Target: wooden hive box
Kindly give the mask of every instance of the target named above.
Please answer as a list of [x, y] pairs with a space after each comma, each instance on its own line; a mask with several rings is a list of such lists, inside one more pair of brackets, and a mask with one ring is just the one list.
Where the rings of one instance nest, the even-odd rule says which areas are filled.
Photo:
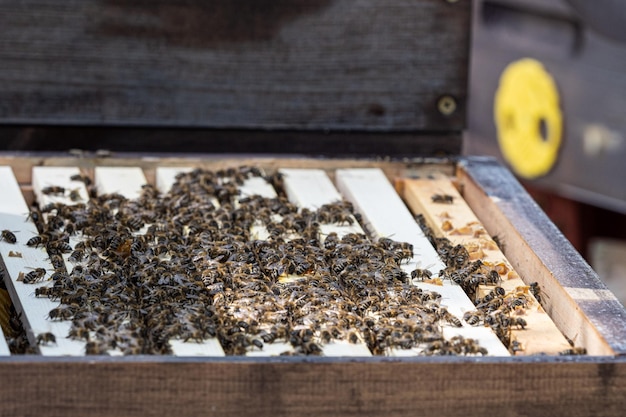
[[[465, 116], [470, 2], [435, 0], [401, 1], [383, 5], [374, 1], [240, 2], [161, 2], [134, 6], [115, 1], [71, 1], [58, 6], [35, 0], [2, 6], [2, 34], [0, 108], [3, 135], [21, 137], [33, 147], [29, 151], [0, 153], [2, 230], [16, 234], [15, 245], [7, 234], [0, 243], [8, 290], [37, 354], [11, 355], [0, 345], [1, 410], [9, 415], [239, 415], [253, 412], [259, 415], [482, 415], [495, 412], [506, 415], [621, 415], [626, 404], [626, 311], [507, 170], [488, 157], [459, 157]], [[406, 271], [430, 269], [433, 275], [412, 280], [420, 289], [443, 293], [442, 304], [462, 322], [460, 328], [443, 324], [444, 334], [472, 336], [489, 345], [488, 352], [461, 356], [426, 355], [423, 350], [399, 349], [372, 356], [360, 333], [357, 343], [342, 341], [322, 345], [322, 355], [275, 355], [290, 347], [249, 349], [245, 355], [232, 355], [215, 339], [172, 343], [172, 355], [84, 356], [85, 343], [64, 337], [65, 321], [52, 320], [48, 312], [57, 305], [36, 297], [34, 288], [51, 285], [49, 279], [29, 287], [24, 276], [49, 261], [42, 249], [23, 244], [37, 233], [26, 216], [29, 204], [72, 200], [67, 192], [57, 198], [43, 191], [50, 186], [80, 189], [69, 177], [78, 172], [95, 181], [98, 193], [118, 193], [135, 198], [146, 182], [166, 192], [177, 173], [200, 167], [214, 171], [252, 165], [268, 173], [282, 172], [283, 189], [292, 203], [312, 210], [343, 197], [352, 202], [361, 220], [338, 225], [337, 233], [366, 232], [372, 241], [388, 237], [412, 243], [416, 261], [400, 262]], [[521, 316], [527, 324], [512, 327], [502, 345], [487, 326], [468, 325], [476, 298], [484, 299], [495, 286], [479, 286], [473, 298], [456, 301], [461, 287], [440, 271], [446, 268], [414, 220], [420, 213], [434, 235], [464, 246], [472, 259], [498, 268], [498, 284], [509, 294], [519, 294], [527, 308]], [[260, 194], [271, 198], [277, 190], [261, 180], [239, 185], [241, 196]], [[112, 154], [91, 152], [103, 145], [115, 150]], [[540, 304], [532, 294], [531, 283], [538, 283]], [[41, 152], [78, 147], [82, 152]], [[56, 341], [36, 340], [51, 331]], [[504, 242], [502, 253], [491, 237]]]

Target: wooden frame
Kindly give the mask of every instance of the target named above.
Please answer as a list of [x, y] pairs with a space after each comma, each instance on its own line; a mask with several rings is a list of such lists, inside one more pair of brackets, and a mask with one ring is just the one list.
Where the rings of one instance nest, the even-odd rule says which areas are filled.
[[116, 1], [68, 1], [62, 8], [43, 1], [31, 0], [22, 3], [2, 2], [0, 41], [7, 45], [0, 53], [0, 103], [0, 122], [8, 124], [95, 126], [143, 126], [240, 129], [407, 131], [461, 132], [464, 124], [471, 5], [469, 1], [399, 0], [390, 5], [371, 0], [322, 0], [262, 2], [247, 0], [234, 4], [228, 1], [155, 1], [147, 5]]
[[32, 167], [36, 165], [77, 166], [89, 170], [98, 165], [140, 166], [153, 183], [155, 166], [182, 166], [187, 165], [215, 167], [254, 163], [268, 169], [298, 167], [320, 168], [330, 170], [346, 167], [381, 167], [389, 178], [424, 176], [434, 173], [455, 176], [463, 196], [491, 234], [507, 234], [506, 255], [522, 276], [530, 272], [550, 296], [546, 309], [568, 338], [581, 332], [587, 346], [601, 346], [602, 356], [450, 357], [355, 358], [301, 357], [279, 358], [228, 357], [222, 358], [136, 357], [44, 357], [29, 355], [0, 358], [3, 387], [0, 396], [3, 412], [14, 415], [34, 414], [47, 415], [172, 415], [239, 415], [254, 409], [257, 415], [351, 415], [482, 415], [495, 412], [504, 415], [622, 415], [626, 400], [626, 313], [585, 262], [529, 197], [509, 172], [490, 158], [462, 158], [458, 161], [440, 160], [385, 161], [365, 160], [320, 160], [305, 158], [188, 157], [122, 155], [102, 160], [90, 154], [80, 157], [1, 154], [0, 165], [12, 166], [25, 195], [29, 197]]
[[245, 358], [200, 360], [180, 358], [59, 359], [21, 358], [0, 361], [3, 377], [3, 388], [0, 392], [3, 412], [8, 415], [180, 415], [246, 415], [252, 410], [258, 416], [327, 415], [408, 415], [479, 416], [495, 412], [500, 415], [571, 416], [617, 416], [623, 414], [626, 367], [625, 359], [589, 358], [577, 359], [547, 358], [471, 359], [449, 358], [389, 359], [363, 358], [350, 361], [324, 358], [308, 359]]

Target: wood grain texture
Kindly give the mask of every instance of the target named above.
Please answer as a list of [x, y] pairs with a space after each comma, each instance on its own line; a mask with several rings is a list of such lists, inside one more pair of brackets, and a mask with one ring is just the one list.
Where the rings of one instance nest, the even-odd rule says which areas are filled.
[[0, 392], [0, 409], [3, 415], [77, 416], [82, 415], [102, 416], [189, 415], [225, 416], [248, 415], [252, 409], [257, 416], [334, 415], [357, 416], [480, 416], [497, 414], [503, 416], [623, 416], [626, 394], [626, 362], [588, 361], [551, 362], [496, 360], [456, 360], [448, 358], [397, 361], [361, 360], [355, 362], [286, 360], [259, 359], [208, 361], [186, 360], [132, 362], [119, 360], [55, 360], [39, 361], [26, 358], [17, 358], [11, 361], [0, 359], [0, 371], [3, 376], [3, 388]]
[[[626, 355], [626, 310], [600, 280], [596, 274], [509, 172], [494, 159], [482, 157], [466, 158], [459, 168], [458, 175], [465, 200], [479, 217], [490, 234], [504, 236], [505, 255], [523, 278], [538, 282], [546, 295], [543, 306], [560, 330], [577, 345], [586, 346], [590, 354], [611, 354]], [[596, 343], [604, 338], [605, 343]], [[606, 346], [613, 350], [607, 351]]]
[[[61, 5], [46, 0], [4, 1], [0, 1], [0, 121], [4, 123], [81, 125], [261, 128], [461, 131], [464, 126], [470, 15], [470, 1], [448, 2], [437, 0], [397, 0], [392, 4], [371, 0], [267, 0], [157, 1], [129, 3], [117, 0], [68, 0]], [[449, 94], [457, 101], [457, 110], [448, 117], [438, 113], [437, 99]]]

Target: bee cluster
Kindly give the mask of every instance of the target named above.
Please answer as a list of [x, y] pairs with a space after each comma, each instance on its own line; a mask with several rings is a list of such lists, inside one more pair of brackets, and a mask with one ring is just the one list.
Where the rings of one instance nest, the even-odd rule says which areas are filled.
[[[464, 316], [464, 321], [473, 326], [489, 326], [506, 346], [514, 353], [522, 348], [511, 339], [511, 328], [523, 329], [528, 325], [523, 317], [524, 311], [533, 301], [529, 294], [539, 294], [538, 285], [534, 283], [527, 287], [521, 287], [514, 291], [505, 291], [499, 284], [501, 280], [500, 276], [507, 272], [504, 264], [498, 265], [492, 265], [484, 262], [479, 259], [472, 261], [470, 253], [464, 245], [453, 245], [448, 238], [435, 236], [423, 217], [418, 214], [417, 219], [425, 234], [446, 264], [446, 269], [441, 272], [442, 277], [450, 279], [461, 286], [474, 302], [477, 310], [468, 312]], [[488, 286], [489, 292], [482, 297], [478, 296], [478, 289], [480, 285]]]
[[[40, 208], [47, 218], [45, 224], [39, 211], [31, 213], [41, 232], [26, 244], [46, 247], [55, 267], [50, 286], [36, 288], [36, 296], [60, 301], [60, 306], [48, 312], [51, 320], [70, 320], [72, 324], [68, 337], [86, 341], [86, 354], [104, 354], [115, 351], [125, 354], [171, 354], [170, 340], [177, 339], [192, 342], [217, 337], [227, 354], [239, 355], [276, 341], [289, 342], [295, 354], [322, 354], [324, 345], [341, 339], [353, 343], [364, 342], [374, 354], [385, 354], [391, 348], [407, 349], [417, 347], [423, 355], [487, 354], [474, 340], [457, 336], [447, 341], [443, 336], [442, 325], [462, 326], [460, 321], [441, 306], [439, 294], [416, 287], [400, 265], [414, 256], [412, 245], [383, 237], [375, 242], [363, 234], [321, 234], [320, 227], [326, 224], [350, 224], [359, 218], [349, 202], [337, 202], [312, 210], [297, 207], [284, 197], [240, 196], [239, 187], [246, 179], [263, 175], [255, 166], [216, 171], [198, 169], [178, 175], [169, 193], [162, 194], [147, 184], [138, 199], [131, 200], [117, 194], [94, 196], [87, 202], [68, 205], [56, 203]], [[450, 247], [446, 259], [454, 259], [455, 270], [471, 269], [462, 252]], [[34, 271], [27, 283], [43, 280], [45, 275]], [[64, 268], [63, 253], [72, 265], [71, 271]], [[260, 238], [252, 231], [266, 229], [266, 237]], [[280, 186], [280, 176], [267, 179]], [[73, 235], [80, 242], [71, 247], [70, 239]], [[48, 336], [39, 343], [54, 343]]]

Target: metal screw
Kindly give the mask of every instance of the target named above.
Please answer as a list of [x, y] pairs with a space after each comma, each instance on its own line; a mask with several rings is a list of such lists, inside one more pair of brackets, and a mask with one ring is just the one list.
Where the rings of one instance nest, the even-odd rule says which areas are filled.
[[439, 112], [444, 115], [447, 116], [451, 115], [456, 110], [457, 106], [455, 99], [451, 96], [447, 95], [443, 95], [445, 96], [440, 97], [437, 104]]

